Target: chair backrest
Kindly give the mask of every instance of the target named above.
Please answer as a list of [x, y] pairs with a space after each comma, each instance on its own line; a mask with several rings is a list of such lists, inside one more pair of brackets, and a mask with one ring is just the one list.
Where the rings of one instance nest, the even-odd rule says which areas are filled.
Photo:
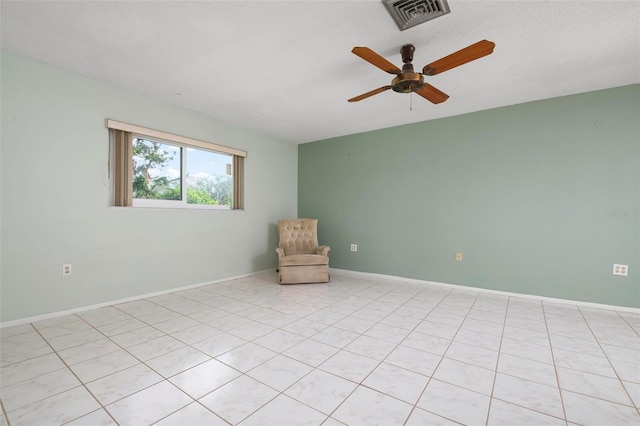
[[317, 233], [317, 219], [288, 219], [278, 221], [279, 237], [279, 246], [284, 249], [285, 255], [310, 254], [314, 254], [315, 250], [318, 246]]

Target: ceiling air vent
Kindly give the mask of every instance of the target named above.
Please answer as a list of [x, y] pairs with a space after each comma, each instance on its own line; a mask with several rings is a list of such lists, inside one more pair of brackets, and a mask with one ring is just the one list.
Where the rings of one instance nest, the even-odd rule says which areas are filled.
[[438, 17], [448, 14], [450, 10], [446, 0], [381, 0], [399, 28], [402, 31]]

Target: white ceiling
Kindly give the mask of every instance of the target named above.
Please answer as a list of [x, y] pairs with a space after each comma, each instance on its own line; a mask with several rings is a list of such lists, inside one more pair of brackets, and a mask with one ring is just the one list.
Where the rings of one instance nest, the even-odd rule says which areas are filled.
[[[471, 1], [449, 0], [451, 13], [401, 33], [380, 1], [5, 1], [1, 1], [1, 49], [92, 77], [294, 143], [300, 143], [537, 100], [631, 84], [640, 82], [640, 1], [518, 1]], [[346, 99], [390, 83], [392, 77], [349, 52], [355, 46], [367, 46], [400, 67], [400, 46], [410, 43], [415, 45], [414, 65], [418, 68], [484, 38], [496, 43], [493, 54], [425, 80], [451, 96], [447, 101], [436, 106], [417, 96], [388, 91], [354, 104]]]

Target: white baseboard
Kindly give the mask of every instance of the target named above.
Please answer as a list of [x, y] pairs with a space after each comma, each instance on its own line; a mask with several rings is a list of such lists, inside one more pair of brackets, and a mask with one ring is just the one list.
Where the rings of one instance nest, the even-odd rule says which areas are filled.
[[30, 323], [63, 316], [109, 306], [152, 297], [191, 289], [209, 285], [222, 283], [255, 275], [272, 270], [270, 269], [224, 278], [217, 280], [200, 283], [149, 293], [92, 305], [46, 314], [34, 316], [16, 320], [8, 321], [0, 323], [0, 328], [2, 328]]
[[344, 273], [348, 275], [361, 276], [367, 276], [420, 284], [425, 284], [448, 288], [453, 288], [468, 291], [475, 291], [485, 293], [543, 301], [560, 304], [568, 304], [597, 309], [603, 309], [640, 314], [640, 309], [636, 308], [587, 302], [528, 294], [511, 292], [467, 286], [429, 281], [411, 278], [380, 274], [355, 271], [341, 269], [331, 268], [332, 272]]

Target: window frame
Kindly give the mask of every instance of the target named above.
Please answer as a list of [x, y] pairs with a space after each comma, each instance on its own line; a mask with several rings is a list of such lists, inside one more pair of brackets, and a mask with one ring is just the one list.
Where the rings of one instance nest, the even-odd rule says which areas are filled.
[[[110, 150], [109, 173], [113, 171], [110, 197], [112, 206], [119, 206], [139, 208], [184, 209], [219, 210], [244, 210], [244, 160], [247, 155], [245, 151], [182, 136], [107, 119], [105, 124], [110, 133]], [[181, 200], [166, 200], [133, 198], [132, 182], [133, 160], [132, 148], [134, 139], [143, 139], [168, 145], [178, 148], [180, 153]], [[191, 204], [187, 203], [187, 152], [188, 148], [230, 156], [232, 167], [232, 205]], [[118, 137], [122, 139], [126, 138], [126, 143], [129, 147], [122, 149], [111, 149]], [[130, 191], [128, 201], [124, 201], [113, 194], [124, 191]], [[128, 176], [122, 173], [123, 164], [130, 164], [130, 170]], [[121, 152], [125, 157], [117, 159], [112, 152]], [[116, 132], [126, 132], [117, 136]]]

